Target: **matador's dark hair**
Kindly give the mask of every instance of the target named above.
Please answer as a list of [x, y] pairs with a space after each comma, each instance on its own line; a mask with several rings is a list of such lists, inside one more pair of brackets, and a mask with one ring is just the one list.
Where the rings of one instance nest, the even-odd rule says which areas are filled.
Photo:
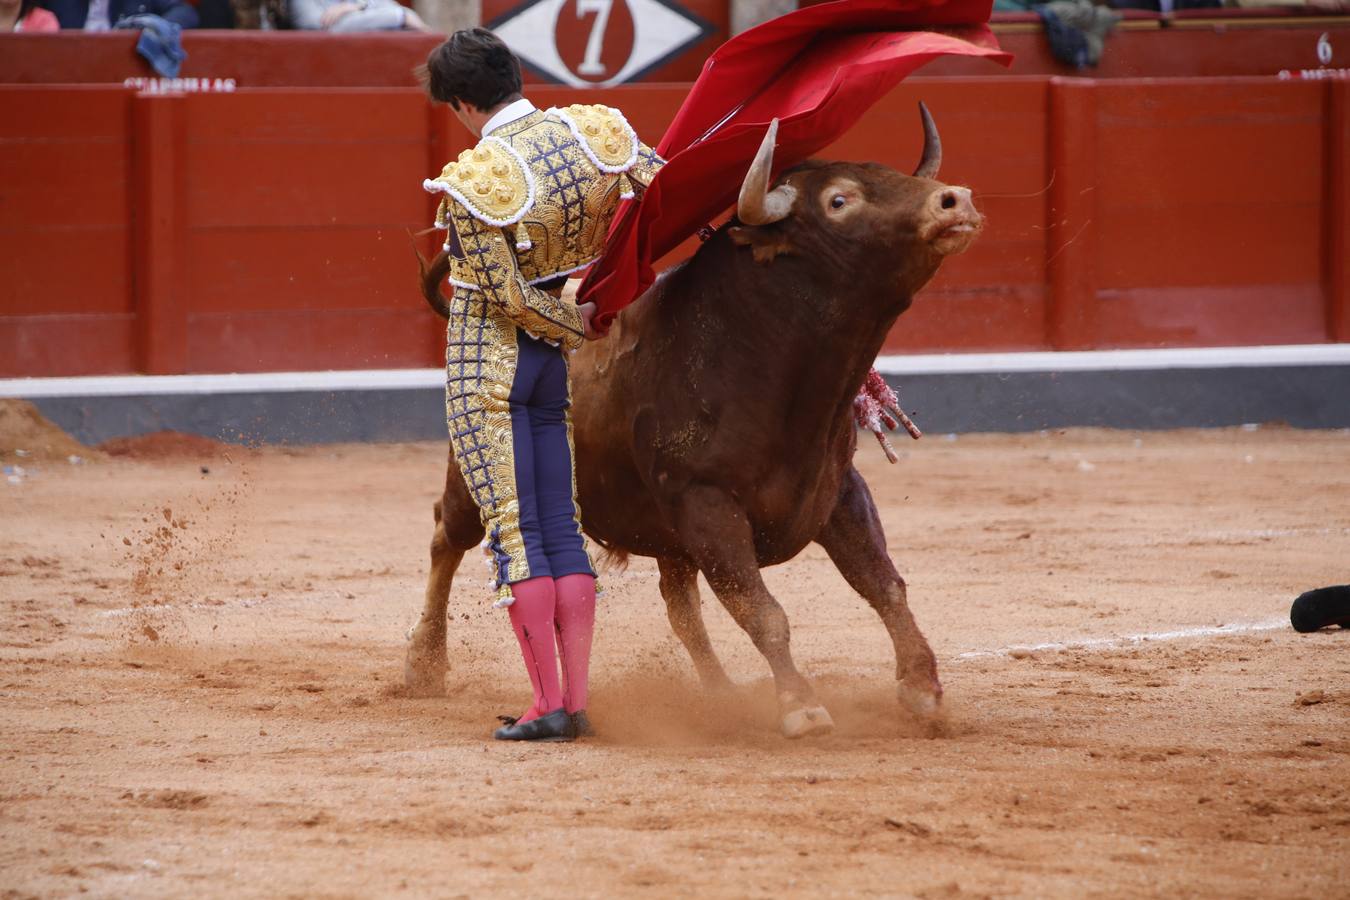
[[449, 104], [457, 110], [461, 101], [467, 102], [483, 110], [488, 110], [518, 96], [521, 90], [522, 80], [519, 62], [504, 42], [489, 30], [478, 27], [457, 31], [430, 53], [425, 64], [418, 73], [432, 99]]

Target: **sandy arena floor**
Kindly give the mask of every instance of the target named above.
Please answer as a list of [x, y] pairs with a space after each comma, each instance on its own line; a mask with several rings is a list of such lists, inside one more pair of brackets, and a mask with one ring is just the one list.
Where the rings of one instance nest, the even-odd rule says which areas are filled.
[[529, 689], [504, 614], [487, 608], [475, 559], [452, 595], [450, 694], [430, 701], [400, 696], [404, 635], [419, 611], [432, 502], [441, 483], [444, 449], [434, 444], [236, 451], [227, 459], [33, 464], [21, 484], [0, 483], [0, 896], [229, 897], [768, 895], [1350, 897], [1350, 631], [1296, 635], [1286, 621], [1290, 600], [1306, 588], [1350, 581], [1350, 432], [1254, 431], [925, 437], [893, 468], [869, 441], [860, 454], [919, 621], [937, 651], [948, 698], [948, 726], [935, 738], [902, 717], [893, 702], [891, 647], [879, 622], [815, 547], [766, 576], [790, 615], [798, 664], [814, 678], [840, 729], [830, 737], [791, 743], [779, 738], [766, 664], [704, 588], [712, 639], [742, 689], [732, 697], [704, 697], [667, 622], [650, 560], [608, 577], [594, 659], [592, 711], [602, 738], [570, 745], [510, 746], [489, 741], [494, 715], [523, 709]]

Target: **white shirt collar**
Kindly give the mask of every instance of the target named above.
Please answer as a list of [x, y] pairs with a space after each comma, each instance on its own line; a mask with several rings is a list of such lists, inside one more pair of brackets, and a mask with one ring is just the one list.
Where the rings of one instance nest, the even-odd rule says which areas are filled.
[[482, 131], [483, 136], [488, 136], [495, 130], [509, 124], [537, 110], [532, 102], [524, 97], [505, 106], [492, 116], [485, 124]]

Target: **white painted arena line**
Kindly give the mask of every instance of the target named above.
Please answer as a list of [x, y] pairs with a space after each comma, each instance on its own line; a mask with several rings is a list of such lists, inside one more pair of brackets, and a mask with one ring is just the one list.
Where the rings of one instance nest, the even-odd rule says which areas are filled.
[[994, 649], [968, 651], [955, 655], [955, 661], [1009, 656], [1016, 651], [1031, 652], [1069, 650], [1103, 651], [1158, 642], [1166, 642], [1187, 639], [1258, 633], [1292, 628], [1287, 615], [1263, 621], [1183, 628], [1166, 631], [1132, 634], [1103, 638], [1083, 638], [1064, 641], [1029, 644], [1016, 644]]
[[970, 374], [983, 373], [1122, 371], [1223, 368], [1284, 367], [1350, 364], [1350, 344], [1319, 344], [1233, 347], [998, 353], [889, 355], [878, 357], [875, 367], [884, 375]]
[[203, 395], [245, 393], [318, 392], [444, 388], [446, 371], [438, 369], [344, 370], [336, 371], [251, 373], [200, 375], [152, 376], [135, 375], [16, 379], [0, 380], [0, 397], [22, 398], [169, 395]]
[[[1350, 365], [1350, 344], [1047, 352], [888, 355], [877, 358], [876, 367], [882, 374], [897, 376], [919, 375], [1057, 372], [1106, 372], [1151, 370]], [[0, 379], [0, 397], [26, 398], [164, 395], [430, 389], [443, 387], [445, 375], [441, 368], [153, 376], [135, 375], [52, 378]]]

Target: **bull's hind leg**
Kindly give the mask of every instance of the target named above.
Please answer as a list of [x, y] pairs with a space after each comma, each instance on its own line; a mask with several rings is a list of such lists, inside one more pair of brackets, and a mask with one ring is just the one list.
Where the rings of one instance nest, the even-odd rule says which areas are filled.
[[419, 697], [438, 696], [444, 693], [444, 680], [448, 669], [447, 638], [447, 606], [454, 575], [467, 550], [477, 545], [482, 539], [483, 531], [476, 508], [452, 458], [450, 462], [445, 492], [442, 499], [433, 506], [435, 526], [430, 549], [431, 564], [422, 615], [410, 635], [405, 661], [405, 684], [410, 694]]
[[908, 608], [906, 586], [887, 553], [885, 537], [868, 487], [856, 469], [850, 468], [844, 480], [837, 506], [817, 539], [853, 589], [863, 596], [880, 616], [893, 642], [896, 656], [897, 695], [901, 703], [917, 714], [928, 716], [937, 712], [942, 694], [934, 655]]
[[663, 557], [657, 559], [660, 576], [660, 589], [667, 607], [668, 617], [674, 632], [688, 650], [704, 688], [718, 690], [730, 688], [731, 683], [715, 654], [705, 627], [701, 612], [701, 601], [697, 580], [698, 569], [691, 561]]
[[831, 731], [834, 725], [827, 711], [816, 700], [812, 687], [797, 669], [790, 654], [790, 625], [783, 609], [767, 589], [761, 577], [751, 529], [744, 511], [727, 494], [712, 488], [691, 488], [681, 493], [672, 517], [687, 552], [704, 574], [717, 597], [766, 658], [772, 670], [780, 705], [781, 729], [786, 736], [794, 738]]

